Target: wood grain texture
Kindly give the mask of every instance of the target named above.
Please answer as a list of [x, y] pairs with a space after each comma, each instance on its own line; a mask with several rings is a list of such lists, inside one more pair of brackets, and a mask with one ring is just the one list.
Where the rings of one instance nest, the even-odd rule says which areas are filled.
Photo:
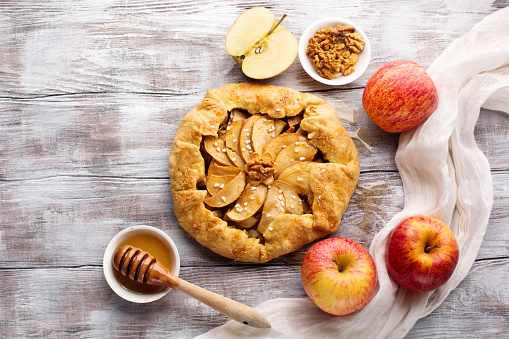
[[[0, 287], [0, 336], [9, 338], [30, 337], [155, 337], [191, 338], [226, 322], [226, 317], [175, 290], [156, 303], [141, 305], [128, 303], [115, 295], [102, 275], [102, 254], [111, 237], [129, 225], [146, 224], [165, 230], [178, 246], [182, 261], [181, 278], [254, 307], [261, 302], [278, 297], [306, 297], [300, 282], [300, 263], [308, 246], [263, 265], [237, 263], [215, 254], [198, 244], [179, 227], [172, 210], [167, 163], [171, 143], [183, 116], [201, 100], [207, 90], [231, 83], [249, 81], [224, 49], [224, 37], [230, 25], [247, 7], [267, 6], [279, 17], [288, 14], [283, 26], [298, 37], [312, 21], [336, 15], [356, 21], [367, 34], [372, 46], [372, 60], [366, 73], [353, 83], [339, 88], [319, 84], [306, 75], [297, 59], [285, 73], [261, 83], [290, 87], [322, 97], [339, 111], [345, 104], [353, 110], [353, 121], [342, 120], [349, 133], [359, 135], [372, 149], [356, 139], [361, 165], [360, 181], [336, 236], [350, 237], [368, 247], [375, 234], [403, 207], [403, 189], [394, 159], [399, 136], [385, 133], [370, 122], [361, 105], [362, 90], [369, 76], [384, 63], [397, 59], [412, 59], [427, 68], [455, 38], [460, 37], [485, 16], [509, 5], [508, 1], [376, 1], [372, 0], [334, 1], [281, 1], [277, 3], [246, 1], [180, 1], [52, 0], [44, 2], [0, 0], [0, 247], [2, 283]], [[501, 338], [509, 332], [509, 259], [508, 254], [509, 163], [507, 115], [483, 109], [475, 130], [476, 140], [490, 162], [494, 184], [494, 206], [482, 246], [470, 274], [436, 311], [418, 322], [407, 336], [411, 338]]]
[[[4, 85], [0, 90], [0, 96], [21, 97], [90, 92], [153, 92], [171, 94], [186, 94], [202, 92], [219, 85], [246, 80], [224, 48], [224, 37], [231, 24], [245, 9], [258, 5], [269, 7], [278, 17], [288, 13], [283, 25], [299, 38], [306, 27], [316, 20], [335, 15], [355, 20], [365, 31], [373, 45], [373, 54], [369, 72], [348, 87], [362, 87], [371, 73], [389, 59], [409, 58], [426, 67], [439, 55], [451, 41], [467, 32], [472, 25], [496, 9], [488, 1], [466, 1], [460, 5], [454, 1], [432, 1], [426, 2], [390, 1], [321, 1], [317, 3], [301, 1], [282, 1], [275, 5], [250, 1], [243, 2], [201, 1], [134, 1], [126, 2], [109, 0], [103, 1], [88, 0], [70, 4], [67, 0], [54, 0], [40, 4], [29, 2], [3, 2], [0, 26], [0, 55], [10, 55], [1, 66]], [[309, 91], [320, 86], [305, 74], [297, 61], [284, 74], [264, 82]]]
[[[150, 304], [133, 304], [117, 297], [106, 284], [100, 267], [85, 266], [74, 268], [63, 267], [37, 270], [3, 270], [3, 283], [0, 287], [4, 303], [10, 303], [9, 316], [3, 319], [0, 334], [4, 337], [65, 337], [74, 336], [87, 338], [108, 337], [156, 337], [191, 338], [224, 323], [229, 320], [205, 305], [173, 289], [165, 298]], [[504, 338], [508, 330], [508, 317], [509, 289], [500, 289], [500, 282], [509, 280], [508, 259], [476, 262], [468, 276], [435, 312], [418, 322], [407, 336], [411, 338]], [[306, 296], [301, 284], [299, 270], [290, 266], [266, 267], [222, 267], [220, 271], [215, 267], [184, 267], [180, 275], [200, 285], [251, 306], [272, 298], [302, 298]], [[66, 298], [58, 297], [59, 293], [65, 293]], [[33, 281], [29, 286], [23, 281]], [[41, 306], [33, 308], [37, 302]]]

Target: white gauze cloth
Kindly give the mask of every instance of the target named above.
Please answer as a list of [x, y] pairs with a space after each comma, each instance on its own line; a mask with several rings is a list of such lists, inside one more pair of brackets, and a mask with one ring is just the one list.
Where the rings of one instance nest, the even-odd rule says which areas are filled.
[[[375, 261], [378, 273], [378, 289], [372, 301], [362, 310], [347, 316], [332, 316], [318, 309], [309, 298], [281, 298], [265, 301], [255, 308], [271, 322], [272, 329], [256, 329], [231, 321], [200, 336], [204, 338], [399, 338], [404, 337], [416, 322], [430, 313], [440, 305], [448, 295], [467, 275], [479, 251], [488, 222], [493, 202], [493, 187], [489, 163], [477, 146], [473, 132], [481, 107], [509, 113], [509, 6], [486, 17], [464, 36], [453, 42], [427, 70], [437, 86], [439, 94], [439, 105], [431, 117], [420, 127], [401, 134], [396, 157], [396, 161], [404, 186], [405, 201], [404, 208], [375, 236], [370, 247], [370, 252]], [[389, 276], [385, 264], [386, 243], [391, 232], [404, 218], [420, 214], [437, 217], [452, 228], [460, 248], [460, 258], [452, 277], [437, 290], [427, 293], [414, 293], [399, 287]]]

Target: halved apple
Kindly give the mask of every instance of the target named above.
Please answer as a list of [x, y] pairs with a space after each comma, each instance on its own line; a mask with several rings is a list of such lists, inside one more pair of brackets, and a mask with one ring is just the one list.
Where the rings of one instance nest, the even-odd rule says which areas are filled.
[[245, 54], [245, 58], [242, 62], [242, 69], [245, 75], [254, 79], [265, 79], [273, 77], [283, 72], [292, 64], [295, 59], [297, 54], [298, 44], [296, 39], [293, 34], [285, 30], [276, 31], [266, 37], [260, 45], [259, 49], [254, 48]]
[[236, 205], [225, 214], [232, 220], [235, 221], [242, 221], [247, 219], [255, 214], [259, 210], [266, 200], [267, 194], [267, 186], [261, 184], [257, 186], [253, 186], [248, 183], [237, 201]]
[[279, 135], [267, 143], [264, 148], [263, 153], [268, 152], [274, 155], [278, 154], [289, 145], [302, 141], [307, 141], [306, 137], [302, 135], [294, 133], [286, 133]]
[[242, 170], [236, 177], [227, 184], [219, 191], [215, 194], [208, 198], [204, 199], [204, 203], [212, 207], [223, 207], [228, 205], [238, 199], [242, 193], [245, 187], [245, 175]]
[[204, 140], [204, 146], [209, 155], [211, 155], [216, 162], [223, 165], [234, 166], [234, 165], [231, 161], [226, 152], [226, 145], [224, 140], [211, 136], [207, 136]]
[[293, 62], [297, 56], [298, 44], [296, 39], [293, 34], [285, 30], [280, 24], [281, 20], [277, 22], [272, 12], [266, 8], [260, 7], [254, 7], [246, 11], [238, 17], [230, 28], [226, 36], [225, 46], [227, 51], [241, 67], [245, 75], [254, 79], [266, 79], [277, 75], [286, 70]]
[[235, 21], [227, 33], [225, 43], [227, 52], [234, 57], [238, 57], [244, 55], [245, 52], [250, 50], [266, 33], [270, 31], [274, 24], [275, 18], [272, 12], [266, 8], [260, 7], [254, 7], [243, 12]]

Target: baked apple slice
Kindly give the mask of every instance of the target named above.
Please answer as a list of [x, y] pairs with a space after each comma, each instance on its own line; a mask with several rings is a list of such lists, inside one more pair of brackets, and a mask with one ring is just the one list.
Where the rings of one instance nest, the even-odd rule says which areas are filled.
[[286, 122], [280, 119], [274, 119], [275, 135], [276, 136], [280, 135], [280, 134], [284, 128], [287, 124]]
[[237, 120], [232, 123], [229, 127], [226, 133], [225, 137], [226, 151], [227, 155], [233, 164], [239, 168], [244, 168], [245, 164], [243, 160], [239, 151], [239, 137], [243, 122], [243, 120]]
[[279, 135], [267, 143], [262, 153], [269, 152], [274, 155], [278, 154], [284, 149], [290, 145], [301, 141], [307, 141], [306, 137], [302, 135], [294, 133], [286, 133]]
[[296, 191], [292, 186], [285, 182], [278, 180], [276, 180], [273, 185], [280, 189], [279, 190], [278, 193], [282, 193], [285, 199], [286, 205], [285, 204], [286, 209], [285, 213], [291, 214], [302, 215], [304, 210], [301, 199]]
[[235, 175], [217, 176], [218, 175], [209, 174], [207, 178], [206, 187], [208, 192], [212, 195], [216, 194], [217, 193], [222, 189], [231, 181], [235, 178]]
[[312, 160], [316, 154], [318, 150], [317, 148], [313, 146], [307, 141], [299, 141], [289, 145], [276, 155], [275, 162], [277, 163], [279, 171], [276, 175], [276, 179], [279, 174], [284, 169], [288, 166], [296, 162], [307, 162]]
[[246, 219], [247, 220], [239, 221], [238, 224], [239, 226], [245, 228], [250, 228], [254, 226], [258, 223], [260, 219], [260, 215], [258, 214], [257, 216], [256, 214], [252, 216]]
[[313, 162], [305, 161], [301, 162], [297, 162], [289, 165], [281, 171], [280, 172], [278, 178], [283, 178], [293, 172], [299, 170], [305, 170], [305, 169], [309, 170], [309, 168]]
[[301, 170], [294, 171], [284, 177], [279, 177], [278, 180], [285, 182], [292, 186], [299, 195], [311, 195], [312, 193], [309, 180], [310, 171], [305, 169]]
[[303, 117], [302, 115], [298, 115], [287, 119], [289, 126], [294, 126], [298, 124], [302, 121]]
[[245, 220], [249, 218], [255, 214], [259, 210], [266, 200], [267, 194], [267, 186], [261, 184], [257, 186], [252, 186], [251, 184], [247, 184], [244, 190], [238, 199], [236, 205], [231, 209], [226, 214], [229, 219], [237, 222]]
[[260, 233], [264, 233], [269, 225], [274, 221], [277, 216], [285, 214], [286, 209], [285, 206], [285, 198], [283, 194], [279, 192], [280, 190], [276, 185], [272, 185], [267, 194], [267, 198], [264, 205], [259, 223], [257, 229]]
[[225, 141], [219, 138], [216, 138], [212, 136], [207, 136], [204, 140], [204, 147], [208, 154], [218, 163], [222, 165], [234, 166], [234, 163], [231, 161], [226, 152], [226, 146]]
[[231, 121], [232, 123], [236, 121], [242, 121], [247, 119], [251, 116], [247, 113], [245, 113], [241, 111], [238, 109], [233, 109], [231, 112]]
[[239, 149], [242, 159], [246, 164], [251, 159], [251, 155], [253, 152], [252, 140], [251, 139], [253, 126], [257, 120], [262, 118], [261, 114], [256, 114], [243, 121], [243, 122], [239, 136]]
[[208, 171], [208, 175], [225, 176], [233, 175], [234, 177], [238, 175], [242, 170], [239, 168], [232, 166], [223, 166], [216, 163], [218, 162], [212, 161], [211, 162]]
[[275, 128], [274, 119], [269, 117], [264, 117], [258, 120], [253, 124], [251, 137], [253, 149], [253, 151], [263, 155], [263, 149], [266, 144], [275, 137]]
[[245, 187], [245, 174], [242, 170], [236, 177], [225, 185], [224, 188], [219, 191], [215, 194], [208, 198], [204, 199], [204, 203], [212, 207], [220, 208], [228, 205], [238, 199], [241, 195]]

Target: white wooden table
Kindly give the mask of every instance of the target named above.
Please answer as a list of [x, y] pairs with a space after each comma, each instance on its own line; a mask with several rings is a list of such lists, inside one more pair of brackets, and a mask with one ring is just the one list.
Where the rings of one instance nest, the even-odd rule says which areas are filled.
[[[102, 271], [102, 255], [109, 240], [123, 228], [142, 223], [165, 230], [177, 243], [182, 259], [181, 278], [253, 306], [275, 297], [306, 297], [300, 281], [300, 261], [309, 246], [264, 265], [237, 263], [217, 255], [193, 241], [179, 226], [173, 213], [166, 165], [172, 139], [183, 116], [201, 100], [207, 90], [231, 83], [249, 81], [225, 50], [224, 39], [229, 26], [245, 9], [259, 5], [269, 7], [277, 17], [288, 14], [283, 25], [298, 38], [310, 23], [328, 16], [342, 16], [361, 25], [372, 43], [372, 60], [367, 72], [356, 82], [342, 87], [327, 87], [307, 77], [297, 59], [285, 73], [261, 83], [280, 85], [321, 96], [336, 108], [344, 103], [354, 109], [354, 122], [343, 121], [346, 129], [359, 134], [372, 148], [372, 152], [356, 139], [361, 165], [360, 182], [336, 235], [349, 237], [368, 247], [373, 237], [403, 206], [403, 189], [394, 159], [399, 135], [385, 133], [369, 121], [361, 105], [362, 90], [369, 76], [384, 63], [397, 59], [410, 59], [427, 68], [453, 40], [461, 36], [485, 16], [509, 4], [508, 0], [482, 1], [279, 1], [275, 3], [244, 1], [55, 0], [43, 1], [5, 1], [0, 1], [0, 258], [0, 337], [151, 337], [191, 338], [228, 321], [224, 316], [176, 291], [151, 304], [131, 304], [117, 297], [106, 283]], [[475, 131], [478, 142], [491, 164], [495, 191], [495, 204], [480, 253], [468, 276], [436, 311], [418, 322], [409, 334], [409, 338], [509, 337], [509, 157], [507, 117], [499, 112], [482, 112]]]

